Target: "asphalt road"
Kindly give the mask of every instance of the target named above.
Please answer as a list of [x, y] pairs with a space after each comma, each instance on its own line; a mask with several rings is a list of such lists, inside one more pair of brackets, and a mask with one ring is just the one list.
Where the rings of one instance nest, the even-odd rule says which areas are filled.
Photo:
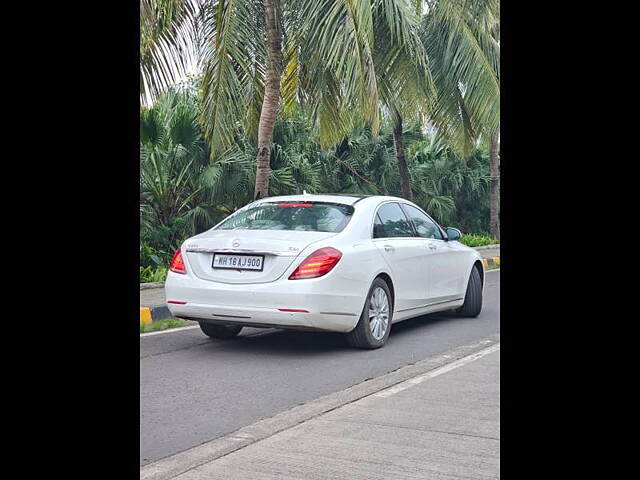
[[388, 343], [379, 350], [355, 350], [347, 346], [341, 335], [318, 333], [255, 329], [246, 328], [236, 340], [223, 342], [209, 339], [195, 329], [140, 338], [140, 464], [143, 465], [227, 434], [241, 427], [329, 393], [335, 392], [426, 358], [500, 332], [500, 271], [487, 272], [483, 312], [475, 319], [458, 318], [450, 314], [437, 314], [420, 317], [394, 325]]

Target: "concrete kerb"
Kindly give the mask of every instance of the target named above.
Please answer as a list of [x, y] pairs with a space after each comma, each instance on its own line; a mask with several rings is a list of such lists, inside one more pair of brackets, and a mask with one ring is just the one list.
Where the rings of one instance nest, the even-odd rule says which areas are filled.
[[173, 317], [167, 306], [154, 306], [152, 307], [140, 307], [140, 325], [146, 325], [151, 323], [154, 321], [162, 320]]
[[478, 247], [473, 247], [475, 250], [480, 251], [490, 249], [498, 249], [500, 248], [500, 244], [495, 244], [491, 245], [487, 245]]
[[500, 264], [500, 256], [495, 256], [497, 257], [493, 257], [483, 258], [482, 261], [486, 269], [489, 265], [494, 265], [499, 266]]

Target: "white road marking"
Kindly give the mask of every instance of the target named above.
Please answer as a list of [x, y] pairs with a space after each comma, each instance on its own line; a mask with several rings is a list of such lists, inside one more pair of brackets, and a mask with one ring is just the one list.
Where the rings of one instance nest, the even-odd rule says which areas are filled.
[[495, 268], [497, 269], [493, 269], [489, 270], [487, 269], [486, 268], [485, 273], [497, 272], [500, 271], [500, 268]]
[[188, 326], [170, 329], [152, 332], [145, 333], [141, 333], [139, 337], [144, 337], [148, 336], [164, 334], [169, 333], [173, 333], [186, 330], [194, 329], [200, 327], [197, 325], [195, 326]]
[[499, 350], [500, 348], [500, 343], [497, 343], [480, 351], [423, 374], [402, 382], [392, 387], [380, 391], [370, 396], [379, 397], [389, 397], [401, 391], [423, 382], [427, 380], [448, 372], [474, 361], [484, 356]]

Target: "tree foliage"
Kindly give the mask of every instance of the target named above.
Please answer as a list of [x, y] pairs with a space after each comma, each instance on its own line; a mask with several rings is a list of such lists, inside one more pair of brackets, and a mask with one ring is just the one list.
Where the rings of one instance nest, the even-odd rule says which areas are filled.
[[[141, 261], [143, 265], [166, 264], [172, 253], [185, 238], [210, 228], [227, 215], [251, 201], [254, 178], [255, 147], [248, 136], [236, 136], [235, 143], [212, 162], [209, 158], [209, 150], [198, 120], [198, 98], [194, 88], [179, 88], [162, 95], [154, 107], [141, 110], [140, 133], [140, 171]], [[323, 149], [321, 141], [304, 110], [298, 110], [290, 116], [277, 121], [274, 134], [271, 176], [272, 195], [310, 193], [352, 193], [400, 195], [400, 183], [394, 148], [391, 124], [384, 123], [376, 137], [364, 120], [354, 127], [335, 147]], [[407, 160], [414, 182], [415, 202], [443, 224], [456, 226], [467, 232], [483, 232], [488, 230], [488, 156], [486, 148], [475, 148], [466, 160], [460, 159], [441, 135], [424, 133], [419, 125], [410, 125], [403, 134], [407, 150]]]

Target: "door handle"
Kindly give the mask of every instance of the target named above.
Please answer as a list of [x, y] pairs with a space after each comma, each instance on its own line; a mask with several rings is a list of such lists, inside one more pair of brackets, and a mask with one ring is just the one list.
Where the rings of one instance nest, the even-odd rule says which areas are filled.
[[428, 243], [427, 246], [428, 249], [432, 250], [436, 250], [437, 248], [437, 246], [436, 245], [432, 243]]
[[390, 245], [384, 245], [384, 247], [385, 251], [390, 252], [394, 251], [396, 249], [392, 246]]

